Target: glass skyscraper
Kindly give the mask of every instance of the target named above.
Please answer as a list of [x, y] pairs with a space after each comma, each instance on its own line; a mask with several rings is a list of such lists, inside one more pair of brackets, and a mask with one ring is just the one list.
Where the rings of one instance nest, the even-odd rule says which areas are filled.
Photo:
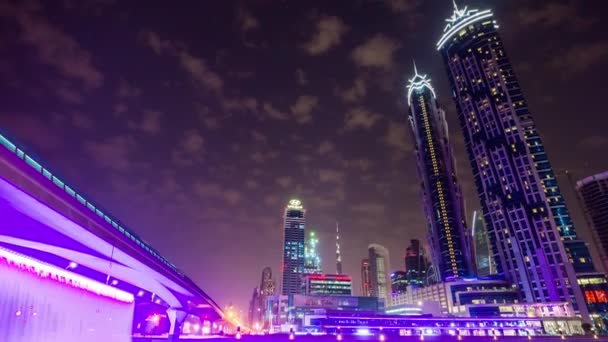
[[390, 303], [391, 284], [389, 271], [390, 267], [389, 251], [384, 247], [377, 244], [370, 244], [368, 247], [369, 273], [370, 279], [370, 286], [371, 296], [384, 299], [386, 304]]
[[306, 239], [305, 250], [305, 255], [304, 274], [318, 274], [322, 273], [321, 268], [321, 263], [320, 258], [317, 251], [317, 245], [319, 241], [314, 231], [310, 231]]
[[299, 200], [292, 199], [286, 207], [284, 215], [284, 239], [283, 254], [282, 277], [282, 288], [281, 292], [283, 295], [296, 294], [301, 294], [301, 289], [302, 275], [304, 274], [305, 256], [305, 210]]
[[576, 188], [584, 209], [587, 220], [591, 228], [598, 247], [598, 251], [603, 263], [604, 271], [608, 271], [608, 171], [585, 178], [576, 182]]
[[431, 250], [432, 262], [436, 267], [442, 281], [457, 280], [472, 274], [471, 246], [470, 237], [466, 227], [462, 194], [457, 180], [451, 147], [449, 143], [447, 123], [445, 119], [445, 113], [439, 106], [429, 79], [424, 75], [420, 75], [415, 69], [415, 76], [409, 80], [407, 97], [409, 108], [409, 121], [413, 134], [417, 159], [418, 171], [421, 183], [421, 194], [423, 206], [428, 228], [428, 243]]
[[476, 264], [477, 276], [488, 276], [495, 273], [495, 264], [494, 259], [492, 256], [487, 230], [482, 216], [476, 211], [474, 211], [472, 221], [472, 234], [474, 241], [474, 253]]
[[581, 290], [577, 284], [575, 272], [568, 250], [576, 248], [579, 255], [585, 254], [586, 263], [591, 263], [589, 252], [580, 252], [586, 246], [578, 240], [538, 132], [497, 30], [498, 26], [490, 10], [460, 9], [455, 6], [454, 14], [449, 18], [443, 34], [437, 45], [446, 66], [474, 177], [497, 268], [497, 272], [519, 288], [525, 301], [529, 303], [567, 301], [586, 318], [587, 312]]

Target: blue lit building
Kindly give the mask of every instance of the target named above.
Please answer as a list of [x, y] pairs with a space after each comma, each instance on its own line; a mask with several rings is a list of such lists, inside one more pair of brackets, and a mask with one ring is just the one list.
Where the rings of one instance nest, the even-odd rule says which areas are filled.
[[415, 76], [409, 80], [407, 97], [409, 108], [409, 120], [413, 134], [417, 158], [418, 172], [421, 183], [421, 194], [423, 206], [428, 228], [428, 243], [431, 249], [432, 261], [436, 267], [442, 281], [453, 280], [472, 275], [473, 271], [473, 263], [471, 259], [471, 240], [466, 227], [462, 194], [457, 179], [444, 111], [440, 108], [436, 99], [434, 90], [425, 75], [420, 75], [415, 69]]
[[483, 220], [483, 216], [474, 211], [473, 213], [472, 226], [472, 234], [474, 241], [474, 252], [476, 265], [477, 275], [482, 277], [484, 276], [488, 276], [495, 273], [495, 262], [492, 256], [491, 250], [489, 242], [487, 229]]
[[298, 199], [292, 199], [286, 207], [284, 217], [284, 239], [283, 254], [282, 277], [282, 286], [281, 293], [285, 295], [294, 294], [299, 294], [301, 291], [302, 275], [304, 274], [305, 258], [305, 210]]
[[450, 18], [437, 45], [446, 66], [466, 146], [492, 247], [492, 253], [497, 263], [497, 273], [521, 289], [522, 298], [526, 303], [568, 302], [587, 319], [587, 310], [582, 292], [577, 283], [575, 269], [585, 267], [572, 259], [568, 253], [577, 253], [577, 258], [585, 258], [584, 264], [592, 264], [585, 245], [577, 239], [572, 223], [534, 122], [497, 30], [498, 26], [491, 11], [455, 7], [454, 13]]

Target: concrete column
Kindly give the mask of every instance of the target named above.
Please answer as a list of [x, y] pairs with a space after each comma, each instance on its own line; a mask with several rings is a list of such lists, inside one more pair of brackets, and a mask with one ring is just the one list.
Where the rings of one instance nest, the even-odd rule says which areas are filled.
[[181, 326], [185, 319], [187, 314], [186, 310], [181, 309], [169, 308], [167, 311], [167, 315], [170, 322], [170, 325], [168, 341], [178, 341], [181, 331]]

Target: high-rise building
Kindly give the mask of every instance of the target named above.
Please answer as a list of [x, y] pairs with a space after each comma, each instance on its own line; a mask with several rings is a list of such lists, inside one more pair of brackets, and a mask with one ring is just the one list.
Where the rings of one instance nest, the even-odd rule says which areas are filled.
[[342, 274], [342, 261], [340, 247], [340, 242], [339, 225], [337, 221], [336, 224], [336, 270], [337, 274]]
[[491, 250], [487, 230], [483, 220], [483, 216], [474, 211], [471, 225], [472, 229], [472, 234], [474, 241], [474, 254], [476, 263], [477, 276], [487, 276], [495, 273], [495, 264]]
[[310, 231], [307, 236], [305, 247], [305, 255], [304, 274], [318, 274], [322, 273], [321, 268], [321, 262], [320, 258], [318, 254], [317, 247], [319, 241], [314, 231]]
[[454, 280], [472, 275], [473, 268], [471, 256], [471, 245], [470, 236], [466, 226], [462, 193], [457, 181], [452, 149], [450, 145], [447, 124], [445, 113], [439, 106], [429, 79], [424, 75], [419, 75], [415, 67], [415, 76], [409, 80], [407, 97], [409, 108], [409, 120], [414, 139], [423, 208], [428, 228], [428, 241], [431, 251], [432, 261], [438, 271], [442, 281]]
[[524, 300], [529, 303], [550, 302], [571, 302], [575, 310], [579, 310], [584, 319], [588, 318], [581, 289], [577, 284], [575, 270], [567, 253], [567, 246], [575, 245], [579, 248], [584, 245], [577, 238], [569, 215], [534, 122], [497, 30], [498, 26], [491, 10], [460, 9], [456, 7], [437, 45], [446, 66], [462, 130], [494, 256], [497, 261], [497, 274], [511, 282], [520, 289]]
[[404, 271], [396, 271], [392, 273], [391, 273], [390, 277], [391, 281], [391, 295], [395, 295], [405, 293], [406, 289], [409, 284], [407, 277], [407, 273]]
[[314, 295], [352, 296], [352, 281], [351, 277], [344, 275], [320, 274], [306, 274], [304, 277], [304, 295]]
[[368, 297], [372, 296], [371, 288], [370, 267], [369, 263], [369, 259], [363, 259], [361, 263], [361, 278], [362, 292], [362, 296]]
[[377, 244], [370, 244], [368, 247], [369, 273], [370, 277], [370, 288], [371, 296], [380, 298], [385, 300], [385, 303], [390, 303], [390, 275], [388, 270], [390, 269], [389, 252], [385, 247]]
[[591, 228], [598, 247], [598, 251], [602, 260], [604, 271], [608, 272], [608, 171], [585, 178], [577, 182], [576, 187], [577, 192], [582, 204], [588, 223]]
[[422, 286], [426, 277], [426, 272], [428, 267], [428, 263], [424, 254], [423, 249], [418, 239], [412, 239], [409, 246], [406, 249], [405, 262], [405, 266], [406, 278], [409, 285]]
[[257, 287], [255, 287], [249, 304], [248, 317], [248, 325], [251, 327], [261, 323], [262, 312], [260, 306], [260, 302], [259, 291]]
[[296, 199], [291, 199], [285, 209], [284, 216], [284, 239], [283, 254], [282, 277], [282, 288], [281, 293], [285, 295], [292, 294], [299, 294], [301, 290], [301, 278], [304, 273], [305, 227], [305, 210], [300, 201]]

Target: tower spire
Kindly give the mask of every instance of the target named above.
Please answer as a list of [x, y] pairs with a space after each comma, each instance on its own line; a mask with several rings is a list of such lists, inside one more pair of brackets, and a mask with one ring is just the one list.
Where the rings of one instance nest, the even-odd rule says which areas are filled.
[[341, 273], [342, 275], [342, 265], [341, 258], [340, 245], [339, 224], [337, 220], [336, 222], [336, 274], [340, 275]]
[[418, 75], [416, 64], [414, 59], [412, 59], [413, 64], [415, 73], [415, 76]]
[[455, 12], [458, 12], [459, 10], [457, 5], [456, 0], [453, 0], [453, 4]]

